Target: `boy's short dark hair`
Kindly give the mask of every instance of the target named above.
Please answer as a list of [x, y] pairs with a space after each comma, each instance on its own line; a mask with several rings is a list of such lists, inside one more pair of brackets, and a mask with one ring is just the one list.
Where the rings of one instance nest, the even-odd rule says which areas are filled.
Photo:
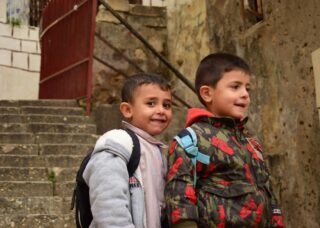
[[139, 73], [134, 75], [133, 75], [125, 80], [124, 85], [123, 85], [121, 94], [122, 98], [122, 102], [133, 102], [133, 95], [137, 88], [143, 85], [153, 84], [158, 85], [163, 91], [167, 91], [172, 89], [168, 81], [163, 77], [159, 75], [150, 73]]
[[201, 86], [205, 85], [215, 87], [218, 82], [224, 74], [233, 70], [239, 70], [244, 72], [249, 75], [251, 75], [250, 67], [248, 65], [244, 60], [237, 56], [232, 54], [224, 53], [213, 53], [215, 54], [210, 54], [201, 60], [196, 73], [195, 83], [196, 91], [198, 97], [201, 102], [205, 105], [205, 104], [200, 95], [199, 91]]

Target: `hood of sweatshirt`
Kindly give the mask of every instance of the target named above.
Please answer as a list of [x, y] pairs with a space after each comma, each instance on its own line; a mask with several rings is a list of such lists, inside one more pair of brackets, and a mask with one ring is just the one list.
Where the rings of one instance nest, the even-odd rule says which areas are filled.
[[121, 157], [128, 163], [129, 160], [131, 155], [133, 146], [133, 142], [131, 137], [125, 130], [119, 129], [114, 129], [107, 132], [100, 137], [97, 141], [94, 148], [93, 154], [98, 152], [105, 151], [106, 151]]

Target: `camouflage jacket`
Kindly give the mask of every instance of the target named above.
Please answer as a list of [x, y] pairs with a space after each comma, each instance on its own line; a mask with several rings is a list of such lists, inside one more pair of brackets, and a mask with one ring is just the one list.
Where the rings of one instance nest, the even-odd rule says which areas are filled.
[[193, 179], [195, 170], [190, 158], [181, 146], [174, 140], [171, 146], [168, 157], [168, 162], [169, 170], [167, 175], [166, 196], [167, 210], [170, 224], [173, 225], [181, 221], [192, 220], [196, 222], [199, 227], [216, 227], [220, 228], [227, 227], [283, 227], [281, 213], [270, 185], [270, 177], [263, 159], [261, 146], [253, 139], [247, 138], [243, 131], [243, 124], [247, 121], [237, 122], [229, 118], [219, 118], [213, 117], [211, 113], [200, 109], [191, 109], [189, 117], [186, 126], [191, 126], [197, 135], [199, 151], [210, 156], [210, 165], [204, 165], [198, 161], [196, 166], [197, 178], [196, 187], [193, 186]]

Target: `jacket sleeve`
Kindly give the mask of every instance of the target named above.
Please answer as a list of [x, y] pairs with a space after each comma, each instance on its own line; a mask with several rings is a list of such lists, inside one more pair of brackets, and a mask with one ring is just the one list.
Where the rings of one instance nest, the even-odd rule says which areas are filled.
[[[269, 177], [265, 185], [265, 186], [271, 197], [271, 208], [272, 212], [271, 223], [271, 227], [278, 228], [282, 228], [284, 227], [282, 214], [281, 211], [278, 201], [272, 189], [270, 177], [270, 174]], [[266, 170], [268, 173], [270, 172], [266, 169]]]
[[104, 152], [100, 152], [93, 155], [90, 160], [83, 175], [85, 180], [89, 187], [91, 209], [93, 216], [93, 222], [95, 227], [126, 228], [134, 228], [130, 211], [129, 191], [128, 180], [129, 178], [125, 161], [119, 156]]
[[191, 160], [187, 155], [182, 147], [174, 140], [169, 150], [168, 159], [168, 168], [166, 189], [165, 193], [167, 206], [167, 213], [170, 226], [177, 224], [184, 221], [198, 221], [198, 211], [196, 201], [197, 201], [193, 184], [193, 166]]
[[[265, 172], [267, 175], [267, 177], [264, 187], [269, 195], [270, 196], [270, 200], [271, 208], [270, 208], [272, 216], [271, 217], [271, 227], [278, 228], [284, 228], [283, 221], [281, 210], [277, 199], [273, 191], [271, 182], [271, 178], [270, 173], [266, 165], [265, 166]], [[262, 153], [262, 148], [256, 139], [250, 138], [248, 141], [251, 147], [254, 148]]]

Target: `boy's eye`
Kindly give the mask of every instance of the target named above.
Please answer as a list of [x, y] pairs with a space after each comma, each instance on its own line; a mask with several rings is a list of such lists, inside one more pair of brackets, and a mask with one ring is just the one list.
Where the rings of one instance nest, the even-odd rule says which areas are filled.
[[167, 102], [163, 104], [163, 107], [166, 109], [171, 109], [172, 105], [171, 102]]
[[157, 104], [156, 103], [155, 101], [148, 101], [147, 104], [148, 106], [153, 107]]

